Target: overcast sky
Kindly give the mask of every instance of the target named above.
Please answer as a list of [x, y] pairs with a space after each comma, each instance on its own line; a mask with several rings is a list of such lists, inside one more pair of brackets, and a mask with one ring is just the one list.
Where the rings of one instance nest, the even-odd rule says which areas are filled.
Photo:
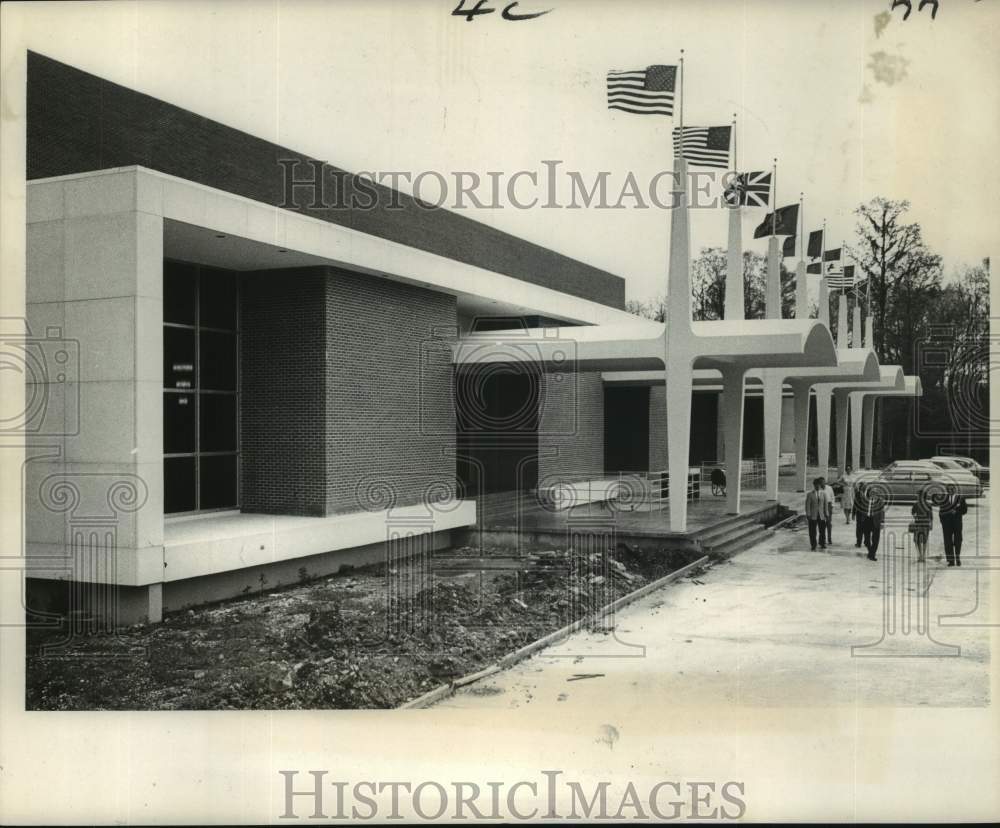
[[[942, 0], [936, 20], [915, 8], [905, 23], [898, 8], [878, 34], [877, 16], [890, 2], [778, 0], [751, 3], [620, 0], [521, 0], [516, 12], [554, 10], [534, 21], [508, 22], [497, 12], [468, 22], [451, 14], [458, 0], [408, 0], [401, 2], [162, 3], [145, 1], [103, 4], [45, 4], [22, 16], [25, 44], [45, 54], [351, 170], [471, 172], [534, 170], [544, 179], [546, 159], [591, 179], [605, 169], [613, 201], [630, 171], [643, 186], [671, 163], [670, 119], [608, 112], [604, 84], [605, 71], [676, 62], [680, 48], [686, 49], [685, 124], [726, 124], [738, 112], [741, 167], [766, 169], [777, 155], [779, 203], [794, 201], [805, 190], [807, 230], [828, 219], [830, 247], [852, 235], [856, 204], [877, 195], [910, 200], [930, 246], [945, 257], [946, 268], [980, 261], [995, 244], [998, 221], [990, 196], [1000, 190], [997, 150], [1000, 1]], [[471, 209], [473, 217], [623, 276], [631, 299], [663, 293], [669, 222], [665, 209], [622, 209], [513, 209], [504, 196], [504, 209]], [[700, 210], [692, 218], [692, 247], [726, 243], [726, 215], [720, 210]], [[764, 252], [750, 234], [764, 211], [747, 211], [746, 246]], [[524, 198], [545, 193], [522, 182]], [[561, 200], [568, 201], [568, 182], [562, 177]]]

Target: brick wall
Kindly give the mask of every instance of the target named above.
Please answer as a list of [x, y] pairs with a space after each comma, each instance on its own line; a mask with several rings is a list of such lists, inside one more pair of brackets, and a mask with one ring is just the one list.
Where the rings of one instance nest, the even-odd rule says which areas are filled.
[[599, 371], [561, 375], [545, 374], [544, 390], [539, 428], [539, 479], [541, 483], [550, 475], [559, 474], [584, 476], [595, 478], [603, 476], [604, 466], [604, 393], [603, 384]]
[[[622, 309], [626, 292], [621, 278], [446, 209], [426, 205], [405, 194], [361, 180], [343, 170], [30, 51], [27, 62], [27, 179], [34, 179], [125, 166], [139, 165], [275, 206], [283, 206], [308, 215], [529, 282]], [[317, 178], [322, 184], [322, 202], [314, 204], [313, 191], [301, 187], [286, 198], [283, 162], [299, 161], [295, 179]], [[353, 209], [351, 204], [371, 205], [371, 209]]]
[[451, 295], [332, 269], [326, 284], [326, 446], [327, 468], [326, 505], [328, 513], [349, 512], [377, 506], [390, 486], [397, 506], [422, 502], [428, 488], [445, 482], [453, 493], [455, 474], [455, 435], [451, 354], [436, 337], [436, 329], [454, 329], [457, 323], [456, 299]]
[[325, 274], [319, 267], [280, 275], [268, 272], [246, 275], [241, 290], [241, 454], [242, 511], [277, 514], [318, 515], [326, 514], [324, 407]]
[[452, 371], [449, 352], [435, 336], [456, 325], [456, 304], [453, 296], [331, 268], [321, 267], [251, 273], [244, 282], [242, 320], [242, 509], [277, 514], [322, 515], [421, 503], [430, 488], [437, 494], [453, 491], [455, 470]]

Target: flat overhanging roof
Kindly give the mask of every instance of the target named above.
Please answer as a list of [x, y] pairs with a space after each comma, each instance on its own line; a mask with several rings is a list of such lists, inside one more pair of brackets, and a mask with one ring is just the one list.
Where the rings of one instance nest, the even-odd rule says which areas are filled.
[[249, 271], [317, 266], [329, 266], [455, 295], [460, 311], [473, 315], [516, 316], [537, 315], [587, 326], [626, 325], [643, 321], [628, 312], [347, 227], [139, 166], [128, 166], [27, 181], [29, 199], [70, 181], [86, 180], [89, 197], [107, 205], [109, 211], [122, 212], [133, 210], [163, 217], [165, 256], [207, 265]]
[[[865, 349], [840, 349], [836, 351], [839, 362], [836, 366], [803, 369], [806, 373], [790, 373], [785, 379], [785, 383], [800, 382], [812, 383], [827, 382], [834, 379], [844, 382], [860, 381], [877, 382], [881, 380], [881, 373], [877, 358], [872, 350]], [[648, 371], [610, 371], [601, 373], [603, 381], [612, 384], [643, 385], [662, 385], [665, 380], [665, 370]], [[693, 386], [699, 390], [722, 390], [722, 375], [719, 369], [699, 369], [694, 372]], [[762, 381], [762, 369], [747, 370], [746, 379], [758, 387]]]
[[862, 396], [883, 397], [923, 397], [921, 378], [917, 375], [908, 375], [904, 377], [904, 385], [902, 389], [897, 388], [856, 392]]
[[[479, 332], [462, 337], [454, 347], [454, 362], [461, 365], [496, 362], [531, 361], [556, 364], [566, 371], [569, 359], [580, 370], [619, 371], [660, 370], [671, 357], [667, 350], [664, 324], [634, 317], [627, 325], [607, 325]], [[837, 366], [837, 353], [828, 329], [817, 320], [752, 320], [738, 323], [698, 322], [692, 324], [693, 333], [684, 350], [696, 369], [742, 367], [746, 369], [764, 367]]]
[[906, 389], [903, 371], [900, 366], [880, 366], [880, 377], [878, 381], [816, 383], [817, 385], [828, 386], [833, 391], [874, 391], [897, 391], [902, 392]]

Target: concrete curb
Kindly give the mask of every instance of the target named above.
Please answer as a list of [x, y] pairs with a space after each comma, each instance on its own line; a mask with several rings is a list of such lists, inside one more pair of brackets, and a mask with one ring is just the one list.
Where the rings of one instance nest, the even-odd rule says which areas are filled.
[[[400, 710], [425, 708], [453, 694], [455, 690], [480, 680], [508, 668], [529, 657], [542, 649], [568, 637], [585, 626], [588, 619], [585, 617], [563, 627], [500, 658], [497, 663], [477, 672], [458, 678], [447, 684], [441, 685], [416, 698], [404, 703], [396, 708]], [[706, 555], [628, 594], [605, 606], [601, 612], [616, 612], [686, 574], [709, 561], [709, 556]]]

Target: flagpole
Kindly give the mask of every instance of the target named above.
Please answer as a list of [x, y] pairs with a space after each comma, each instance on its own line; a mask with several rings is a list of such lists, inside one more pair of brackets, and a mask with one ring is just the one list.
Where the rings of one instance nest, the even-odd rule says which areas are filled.
[[681, 139], [683, 142], [684, 112], [683, 108], [684, 104], [683, 81], [684, 83], [684, 49], [681, 49], [679, 63], [679, 112], [679, 124]]
[[773, 199], [772, 212], [772, 236], [776, 236], [776, 215], [778, 199], [777, 198], [777, 179], [776, 168], [777, 160], [776, 156], [773, 160], [772, 187], [772, 195]]
[[800, 261], [802, 258], [804, 223], [804, 193], [800, 191], [799, 230], [798, 249]]
[[732, 146], [733, 150], [732, 153], [732, 159], [733, 169], [739, 176], [738, 167], [738, 156], [737, 133], [737, 113], [733, 113], [732, 129], [733, 133]]

